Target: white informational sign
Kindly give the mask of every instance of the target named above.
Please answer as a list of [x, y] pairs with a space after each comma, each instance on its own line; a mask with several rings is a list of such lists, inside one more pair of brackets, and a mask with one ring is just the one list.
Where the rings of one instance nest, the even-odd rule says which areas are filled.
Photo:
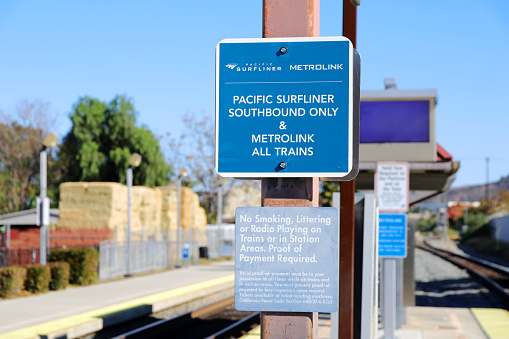
[[385, 212], [407, 212], [409, 207], [409, 164], [404, 162], [378, 162], [377, 164], [375, 178], [375, 193], [378, 199], [379, 206], [379, 210]]
[[310, 312], [336, 312], [338, 307], [339, 232], [339, 213], [337, 208], [331, 207], [238, 207], [236, 211], [235, 274], [235, 309], [241, 311]]

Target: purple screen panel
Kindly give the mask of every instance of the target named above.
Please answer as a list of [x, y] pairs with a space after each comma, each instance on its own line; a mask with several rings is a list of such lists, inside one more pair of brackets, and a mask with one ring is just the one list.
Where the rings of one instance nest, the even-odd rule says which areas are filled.
[[360, 143], [387, 143], [394, 142], [398, 143], [413, 142], [429, 142], [429, 101], [376, 101], [372, 102], [360, 102]]

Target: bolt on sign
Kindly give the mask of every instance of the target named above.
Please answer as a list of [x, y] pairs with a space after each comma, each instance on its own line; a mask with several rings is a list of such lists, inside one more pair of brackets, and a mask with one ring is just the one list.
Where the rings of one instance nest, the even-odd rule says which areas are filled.
[[[343, 37], [228, 39], [220, 41], [216, 49], [216, 171], [224, 177], [331, 177], [351, 179], [357, 174], [358, 155], [358, 132], [354, 132], [354, 123], [358, 118], [358, 92], [354, 90], [354, 73], [358, 76], [357, 68], [358, 53], [354, 61], [354, 50], [350, 41]], [[357, 146], [354, 147], [355, 133], [357, 137]], [[354, 104], [354, 92], [357, 100]]]

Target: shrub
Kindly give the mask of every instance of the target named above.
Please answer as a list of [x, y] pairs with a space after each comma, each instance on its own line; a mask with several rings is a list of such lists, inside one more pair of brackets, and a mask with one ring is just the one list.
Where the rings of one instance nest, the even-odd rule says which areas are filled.
[[54, 262], [49, 264], [51, 275], [51, 280], [49, 286], [50, 290], [54, 291], [55, 290], [65, 289], [69, 284], [70, 271], [70, 267], [69, 263], [65, 262]]
[[16, 266], [12, 266], [8, 267], [0, 268], [0, 297], [4, 298], [20, 294], [22, 293], [24, 287], [24, 283], [26, 275], [26, 269], [22, 267]]
[[422, 218], [418, 221], [417, 226], [420, 232], [427, 232], [431, 231], [435, 228], [436, 224], [436, 218], [434, 217], [433, 217], [425, 219], [426, 218]]
[[27, 265], [26, 268], [26, 276], [24, 284], [25, 289], [30, 292], [34, 293], [35, 292], [48, 292], [49, 285], [51, 278], [50, 268], [45, 265]]
[[70, 266], [70, 276], [69, 283], [77, 285], [88, 285], [94, 283], [97, 278], [98, 274], [99, 252], [93, 248], [87, 248], [82, 248], [60, 249], [51, 251], [49, 257], [49, 262], [67, 262]]
[[450, 228], [448, 228], [448, 235], [450, 240], [454, 241], [459, 239], [459, 234], [457, 230]]

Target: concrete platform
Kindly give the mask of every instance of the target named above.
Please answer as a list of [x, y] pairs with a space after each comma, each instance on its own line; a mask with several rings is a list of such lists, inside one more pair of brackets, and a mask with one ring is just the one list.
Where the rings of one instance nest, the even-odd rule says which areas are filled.
[[233, 294], [234, 280], [234, 261], [229, 261], [207, 265], [193, 266], [154, 274], [123, 279], [82, 287], [71, 287], [62, 291], [57, 291], [31, 296], [5, 300], [0, 300], [0, 338], [73, 338], [100, 330], [105, 327], [142, 315], [146, 315], [208, 295]]
[[[84, 287], [72, 287], [62, 291], [58, 291], [32, 296], [6, 300], [0, 300], [0, 339], [31, 338], [73, 338], [97, 331], [109, 325], [151, 313], [208, 295], [233, 294], [234, 280], [234, 261], [185, 268], [154, 274], [117, 280]], [[398, 339], [457, 338], [509, 338], [509, 311], [494, 309], [441, 308], [430, 307], [407, 307], [407, 322], [401, 329], [395, 330]], [[331, 323], [329, 314], [319, 314], [318, 338], [331, 339]], [[244, 338], [260, 338], [260, 332], [255, 330]], [[383, 329], [379, 329], [378, 337], [383, 338]]]
[[[426, 339], [430, 338], [465, 339], [470, 338], [474, 339], [488, 338], [480, 324], [470, 310], [466, 308], [448, 308], [426, 307], [407, 307], [407, 323], [403, 324], [402, 328], [396, 330], [396, 337], [400, 339]], [[379, 332], [379, 338], [384, 338], [384, 332], [382, 328]]]
[[[407, 323], [402, 326], [402, 328], [396, 330], [396, 338], [401, 339], [479, 339], [485, 338], [496, 339], [505, 339], [509, 338], [509, 312], [505, 310], [497, 309], [442, 308], [430, 307], [407, 307]], [[323, 339], [338, 338], [332, 336], [330, 331], [331, 325], [329, 314], [320, 314], [319, 321], [318, 338]], [[253, 339], [260, 338], [260, 327], [257, 327], [241, 338], [244, 339]], [[379, 325], [378, 338], [384, 338], [384, 330]]]

